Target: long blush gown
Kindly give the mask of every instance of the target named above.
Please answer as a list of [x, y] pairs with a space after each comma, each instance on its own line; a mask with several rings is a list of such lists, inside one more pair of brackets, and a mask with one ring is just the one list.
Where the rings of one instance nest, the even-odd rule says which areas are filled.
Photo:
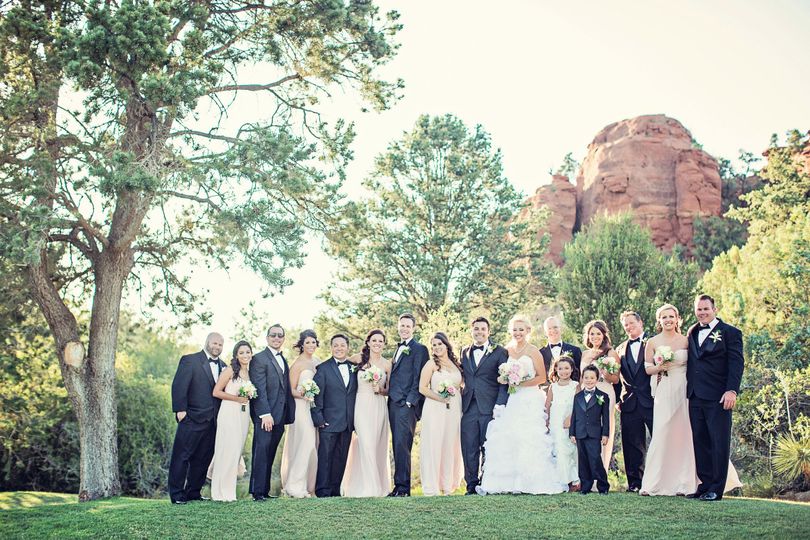
[[[295, 397], [295, 422], [287, 427], [281, 465], [281, 479], [284, 492], [291, 497], [300, 498], [312, 496], [315, 490], [317, 467], [317, 430], [312, 421], [310, 409], [311, 405], [309, 401]], [[312, 380], [314, 372], [310, 370], [303, 370], [299, 377], [299, 385], [308, 380]]]
[[[654, 397], [654, 418], [652, 438], [646, 457], [644, 472], [640, 492], [652, 495], [683, 495], [695, 492], [699, 483], [696, 471], [692, 436], [686, 392], [686, 367], [688, 352], [685, 348], [674, 352], [675, 358], [667, 373], [656, 385], [657, 376], [653, 375], [651, 381]], [[731, 462], [724, 491], [728, 491], [742, 485]]]
[[461, 401], [460, 387], [462, 380], [461, 372], [457, 369], [445, 370], [444, 368], [431, 374], [430, 388], [437, 392], [440, 384], [446, 381], [450, 382], [460, 391], [450, 399], [449, 410], [446, 404], [429, 398], [425, 399], [421, 421], [420, 458], [420, 473], [423, 492], [425, 496], [451, 494], [460, 486], [463, 476], [463, 463], [460, 439]]
[[[250, 423], [249, 405], [245, 405], [245, 411], [241, 411], [242, 405], [238, 402], [227, 400], [222, 400], [217, 418], [217, 429], [214, 456], [209, 468], [208, 476], [211, 480], [211, 498], [216, 501], [236, 501], [236, 490], [237, 478], [245, 473], [245, 468], [242, 455]], [[239, 378], [229, 380], [224, 390], [227, 394], [238, 395], [240, 386], [248, 381]]]
[[[358, 376], [358, 390], [356, 398], [354, 419], [355, 431], [352, 437], [344, 476], [341, 488], [342, 495], [348, 497], [383, 497], [389, 493], [391, 486], [390, 465], [388, 453], [389, 425], [386, 397], [374, 393], [373, 385]], [[385, 373], [379, 384], [385, 385]]]
[[[602, 447], [602, 460], [607, 473], [610, 469], [609, 465], [613, 454], [616, 423], [616, 399], [615, 390], [612, 384], [599, 378], [601, 379], [597, 384], [598, 389], [608, 394], [610, 403], [610, 416], [608, 441], [606, 445]], [[582, 360], [580, 368], [580, 374], [587, 365], [594, 363], [595, 359], [590, 361]]]

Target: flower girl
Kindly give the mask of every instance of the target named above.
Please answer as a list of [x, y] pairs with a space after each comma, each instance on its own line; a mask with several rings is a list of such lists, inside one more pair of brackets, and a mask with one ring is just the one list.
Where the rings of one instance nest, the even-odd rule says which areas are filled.
[[545, 407], [547, 414], [546, 425], [552, 436], [556, 458], [556, 465], [560, 479], [568, 483], [570, 492], [579, 491], [579, 482], [576, 444], [572, 443], [569, 437], [569, 431], [574, 397], [580, 386], [574, 379], [578, 379], [578, 370], [574, 361], [570, 356], [563, 355], [556, 360], [551, 369], [550, 379], [552, 383], [548, 390]]

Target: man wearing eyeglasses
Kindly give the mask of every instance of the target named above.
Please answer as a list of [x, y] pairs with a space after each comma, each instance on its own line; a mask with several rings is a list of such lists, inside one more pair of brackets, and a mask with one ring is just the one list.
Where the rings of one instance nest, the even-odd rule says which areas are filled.
[[251, 401], [250, 412], [254, 427], [250, 489], [254, 501], [261, 502], [269, 498], [270, 477], [276, 452], [284, 431], [284, 425], [294, 423], [295, 407], [289, 381], [289, 368], [282, 351], [285, 335], [284, 329], [278, 324], [274, 324], [267, 332], [267, 348], [255, 355], [250, 363], [249, 372], [251, 381], [257, 389], [257, 397]]

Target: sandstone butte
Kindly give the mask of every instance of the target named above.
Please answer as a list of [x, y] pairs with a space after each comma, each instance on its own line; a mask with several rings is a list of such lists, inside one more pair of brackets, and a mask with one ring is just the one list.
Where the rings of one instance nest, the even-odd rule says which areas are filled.
[[693, 246], [693, 221], [696, 216], [717, 216], [721, 214], [722, 196], [718, 162], [697, 146], [689, 131], [678, 121], [663, 115], [646, 115], [614, 123], [601, 130], [590, 145], [577, 177], [575, 186], [564, 176], [553, 176], [551, 183], [541, 186], [527, 202], [532, 207], [548, 206], [552, 215], [544, 232], [550, 233], [550, 257], [557, 265], [562, 264], [562, 249], [576, 231], [589, 224], [596, 215], [605, 212], [609, 214], [630, 210], [637, 222], [648, 228], [656, 245], [666, 251], [678, 243], [690, 250]]

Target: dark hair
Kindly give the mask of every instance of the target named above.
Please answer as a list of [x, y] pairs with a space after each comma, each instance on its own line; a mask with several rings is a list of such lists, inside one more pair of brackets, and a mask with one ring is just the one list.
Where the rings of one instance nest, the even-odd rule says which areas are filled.
[[482, 316], [480, 316], [476, 318], [471, 322], [471, 326], [475, 325], [477, 323], [482, 322], [486, 324], [489, 329], [490, 327], [490, 323], [488, 319]]
[[374, 329], [369, 332], [364, 341], [364, 344], [361, 350], [361, 361], [358, 367], [358, 369], [362, 370], [369, 366], [370, 362], [370, 349], [368, 344], [371, 338], [375, 335], [382, 335], [385, 344], [386, 337], [382, 329]]
[[410, 313], [404, 313], [399, 316], [398, 321], [402, 320], [403, 319], [410, 319], [413, 323], [414, 326], [416, 326], [416, 321], [415, 316]]
[[230, 367], [232, 368], [233, 372], [233, 380], [237, 380], [241, 369], [241, 365], [238, 360], [237, 355], [239, 349], [243, 346], [247, 346], [250, 350], [252, 355], [252, 347], [249, 342], [243, 340], [239, 340], [235, 345], [233, 349], [232, 358]]
[[293, 347], [299, 351], [299, 353], [303, 353], [304, 343], [307, 338], [313, 338], [316, 342], [316, 346], [319, 346], [320, 344], [315, 331], [310, 329], [306, 329], [299, 334], [298, 340]]
[[553, 382], [557, 382], [559, 378], [556, 371], [557, 366], [562, 362], [566, 362], [570, 365], [572, 369], [571, 376], [571, 380], [575, 381], [579, 381], [579, 370], [575, 362], [571, 356], [567, 355], [562, 355], [553, 362], [550, 371], [549, 379]]
[[345, 340], [347, 345], [349, 345], [350, 341], [348, 336], [342, 333], [337, 333], [330, 338], [330, 345], [332, 344], [334, 340], [340, 338]]
[[598, 329], [603, 335], [603, 340], [599, 350], [605, 355], [612, 347], [611, 341], [608, 328], [605, 322], [601, 320], [592, 320], [586, 324], [583, 333], [583, 343], [588, 350], [593, 347], [589, 338], [589, 333], [592, 328]]
[[712, 307], [716, 307], [715, 303], [715, 299], [711, 296], [707, 294], [698, 294], [695, 298], [694, 303], [696, 304], [701, 301], [709, 301], [712, 305]]
[[[448, 357], [455, 366], [461, 371], [461, 366], [455, 354], [452, 346], [447, 335], [442, 332], [437, 332], [433, 337], [431, 341], [434, 339], [438, 339], [445, 345], [447, 349], [447, 353]], [[433, 355], [432, 354], [432, 358], [438, 369], [442, 368], [439, 360], [437, 356]]]
[[591, 364], [590, 364], [583, 369], [582, 373], [582, 377], [584, 380], [584, 375], [585, 373], [590, 371], [595, 373], [598, 381], [600, 374], [599, 370], [595, 365]]
[[641, 316], [636, 312], [631, 310], [628, 310], [621, 313], [620, 317], [620, 321], [623, 321], [626, 317], [631, 316], [635, 317], [636, 321], [642, 322]]
[[282, 326], [280, 326], [282, 325], [277, 323], [272, 325], [268, 328], [267, 335], [268, 336], [273, 328], [278, 328], [282, 330], [282, 333], [286, 334], [286, 332]]

